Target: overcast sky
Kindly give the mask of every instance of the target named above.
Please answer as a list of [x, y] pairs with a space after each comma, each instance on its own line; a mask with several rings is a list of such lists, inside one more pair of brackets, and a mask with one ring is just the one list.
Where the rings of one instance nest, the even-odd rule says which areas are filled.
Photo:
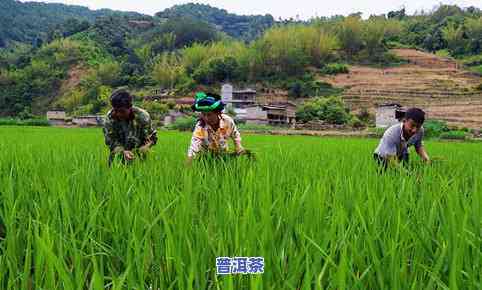
[[455, 4], [463, 7], [474, 6], [482, 8], [482, 0], [386, 0], [382, 1], [364, 0], [296, 0], [292, 1], [270, 0], [203, 0], [199, 1], [169, 0], [31, 0], [29, 1], [71, 4], [86, 6], [92, 9], [108, 8], [116, 10], [129, 11], [134, 11], [150, 15], [176, 4], [182, 4], [192, 2], [208, 4], [216, 7], [225, 9], [232, 13], [249, 15], [252, 14], [272, 14], [276, 19], [280, 17], [285, 18], [300, 16], [301, 20], [316, 16], [330, 16], [338, 14], [345, 15], [357, 12], [363, 12], [364, 18], [372, 14], [380, 14], [405, 7], [408, 13], [411, 14], [416, 11], [425, 10], [430, 10], [441, 2], [445, 4]]

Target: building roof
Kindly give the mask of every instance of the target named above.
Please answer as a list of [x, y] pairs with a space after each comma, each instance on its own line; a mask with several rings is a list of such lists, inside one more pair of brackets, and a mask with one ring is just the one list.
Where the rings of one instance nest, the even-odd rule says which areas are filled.
[[256, 90], [250, 89], [244, 89], [242, 90], [232, 90], [234, 91], [231, 93], [235, 94], [247, 94], [245, 93], [252, 94], [256, 94]]
[[179, 98], [175, 99], [175, 103], [178, 104], [193, 104], [195, 100], [193, 99], [195, 98], [189, 97], [182, 97], [184, 98]]
[[295, 107], [297, 106], [296, 103], [289, 101], [283, 101], [281, 102], [272, 102], [268, 104], [268, 106], [272, 106], [283, 107], [291, 106]]
[[79, 119], [96, 118], [103, 117], [99, 115], [85, 115], [83, 116], [75, 116], [72, 118]]
[[184, 97], [182, 98], [159, 98], [158, 100], [162, 103], [167, 103], [172, 102], [179, 105], [185, 104], [189, 104], [189, 105], [194, 103], [194, 98], [190, 97]]
[[231, 103], [249, 103], [251, 104], [256, 102], [253, 100], [230, 100], [226, 102]]
[[262, 107], [264, 108], [262, 109], [269, 110], [285, 110], [288, 108], [281, 106], [266, 105]]
[[403, 106], [398, 103], [381, 103], [383, 104], [378, 104], [377, 107], [399, 107], [399, 108]]

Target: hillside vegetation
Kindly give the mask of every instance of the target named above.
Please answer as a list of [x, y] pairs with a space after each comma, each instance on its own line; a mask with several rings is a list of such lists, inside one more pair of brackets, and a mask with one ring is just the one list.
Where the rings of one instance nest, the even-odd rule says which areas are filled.
[[[0, 51], [0, 115], [29, 117], [33, 114], [42, 114], [50, 108], [64, 109], [73, 114], [93, 114], [106, 111], [108, 104], [107, 99], [114, 88], [127, 86], [140, 97], [150, 94], [153, 88], [166, 88], [175, 96], [183, 96], [197, 89], [218, 89], [221, 82], [230, 81], [240, 86], [252, 83], [264, 89], [284, 92], [294, 100], [338, 94], [342, 91], [332, 87], [335, 83], [326, 80], [327, 76], [342, 76], [359, 67], [388, 68], [406, 64], [410, 59], [391, 50], [393, 48], [414, 48], [435, 52], [439, 55], [456, 58], [459, 63], [475, 73], [480, 70], [482, 63], [482, 14], [480, 9], [472, 7], [462, 9], [456, 6], [442, 5], [427, 14], [406, 15], [404, 10], [394, 11], [364, 20], [357, 14], [313, 19], [304, 22], [287, 20], [271, 23], [268, 16], [238, 16], [206, 5], [186, 4], [161, 11], [153, 17], [132, 13], [70, 18], [61, 25], [55, 26], [33, 46], [26, 41], [8, 42], [8, 46]], [[476, 91], [482, 89], [478, 83], [469, 83], [464, 90]], [[157, 106], [153, 109], [163, 113], [167, 107]], [[144, 103], [146, 107], [151, 108], [152, 104]]]

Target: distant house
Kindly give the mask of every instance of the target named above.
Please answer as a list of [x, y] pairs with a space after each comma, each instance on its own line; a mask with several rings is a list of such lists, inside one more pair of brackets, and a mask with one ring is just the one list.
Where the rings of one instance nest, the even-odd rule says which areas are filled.
[[245, 108], [245, 114], [243, 115], [237, 115], [236, 118], [241, 119], [246, 121], [246, 124], [268, 124], [268, 120], [267, 111], [263, 110], [263, 106], [257, 105], [253, 105], [255, 106], [250, 106]]
[[269, 124], [277, 125], [282, 124], [294, 124], [296, 121], [296, 104], [289, 102], [284, 102], [282, 103], [273, 103], [263, 106], [263, 110], [267, 112], [267, 119]]
[[230, 102], [232, 101], [233, 97], [233, 87], [231, 84], [225, 83], [227, 84], [223, 84], [221, 88], [221, 95], [223, 103], [227, 104], [227, 107], [230, 106]]
[[72, 118], [72, 122], [73, 124], [81, 127], [94, 126], [102, 126], [103, 124], [103, 120], [102, 116], [96, 115], [89, 115], [85, 116], [77, 116]]
[[244, 89], [242, 90], [233, 90], [232, 94], [233, 94], [232, 100], [244, 101], [250, 101], [255, 102], [256, 96], [256, 90], [250, 89]]
[[46, 114], [47, 119], [50, 125], [55, 126], [62, 126], [67, 124], [67, 119], [66, 112], [64, 111], [48, 111]]
[[151, 94], [143, 97], [143, 100], [150, 101], [162, 101], [168, 98], [169, 98], [169, 91], [165, 89], [153, 89], [152, 91], [151, 89]]
[[176, 100], [174, 101], [176, 105], [192, 105], [194, 102], [194, 98], [190, 97], [185, 97], [181, 98], [174, 99]]
[[400, 104], [394, 103], [389, 103], [387, 104], [382, 104], [377, 107], [376, 112], [376, 127], [382, 128], [386, 128], [391, 126], [401, 121], [402, 115], [398, 113], [402, 110], [402, 106]]
[[226, 105], [226, 109], [233, 109], [236, 114], [236, 119], [243, 120], [247, 123], [262, 124], [295, 124], [295, 118], [296, 104], [289, 102], [274, 102], [267, 104], [259, 104], [257, 101], [257, 94], [256, 90], [248, 88], [246, 89], [235, 90], [232, 85], [227, 83], [222, 86], [221, 91], [222, 100]]
[[170, 125], [174, 123], [178, 118], [181, 118], [186, 116], [188, 115], [184, 113], [179, 111], [174, 110], [170, 110], [167, 115], [164, 116], [163, 123], [164, 126]]
[[[224, 84], [221, 89], [222, 101], [226, 104], [226, 108], [229, 109], [231, 108], [234, 109], [237, 114], [239, 113], [243, 114], [244, 110], [238, 110], [239, 109], [244, 109], [248, 107], [252, 106], [256, 104], [256, 91], [252, 89], [234, 90], [232, 84]], [[237, 110], [240, 112], [236, 112]]]

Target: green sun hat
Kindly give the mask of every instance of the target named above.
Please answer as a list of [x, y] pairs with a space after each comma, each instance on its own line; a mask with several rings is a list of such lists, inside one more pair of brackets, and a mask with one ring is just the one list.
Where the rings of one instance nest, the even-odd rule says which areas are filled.
[[224, 108], [224, 104], [221, 99], [221, 96], [217, 95], [217, 94], [201, 92], [197, 92], [195, 96], [195, 101], [193, 105], [191, 106], [193, 110], [193, 111], [202, 112], [207, 112], [218, 111], [216, 110], [222, 111]]

